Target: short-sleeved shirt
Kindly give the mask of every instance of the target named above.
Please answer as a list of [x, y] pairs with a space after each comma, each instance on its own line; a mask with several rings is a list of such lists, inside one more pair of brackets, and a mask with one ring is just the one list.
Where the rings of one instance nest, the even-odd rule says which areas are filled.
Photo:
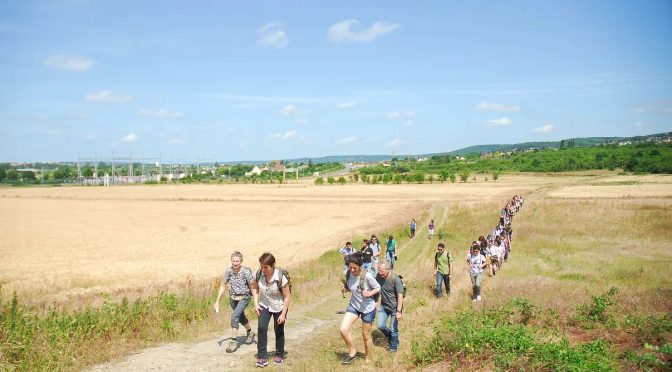
[[373, 252], [372, 248], [369, 246], [364, 249], [361, 252], [363, 256], [363, 263], [370, 263], [372, 262]]
[[437, 270], [442, 274], [447, 275], [445, 274], [450, 274], [450, 263], [451, 259], [450, 254], [449, 252], [444, 250], [441, 254], [435, 253], [435, 258], [437, 266]]
[[376, 243], [372, 243], [369, 245], [372, 250], [373, 254], [374, 257], [378, 257], [379, 254], [381, 249], [380, 250], [380, 245], [377, 241]]
[[410, 224], [410, 228], [411, 230], [415, 230], [416, 228], [416, 222], [414, 221], [413, 220]]
[[346, 246], [339, 250], [339, 253], [344, 255], [344, 262], [346, 266], [348, 263], [348, 256], [356, 252], [356, 251], [353, 246], [349, 248]]
[[280, 287], [283, 287], [288, 284], [288, 280], [286, 276], [282, 275], [281, 271], [274, 269], [271, 282], [267, 283], [264, 274], [261, 272], [261, 277], [258, 283], [259, 289], [259, 305], [264, 308], [266, 308], [272, 313], [277, 313], [282, 312], [284, 304], [284, 296], [278, 287], [277, 282], [281, 279], [281, 283]]
[[392, 251], [393, 253], [396, 249], [396, 240], [392, 239], [393, 240], [388, 240], [386, 243], [387, 247], [387, 251]]
[[479, 274], [483, 272], [483, 268], [482, 267], [486, 260], [484, 256], [480, 254], [475, 255], [468, 254], [467, 259], [469, 261], [470, 267], [470, 273], [473, 275]]
[[433, 230], [435, 226], [433, 225], [435, 224], [431, 223], [429, 225], [429, 229], [432, 230]]
[[[350, 305], [359, 312], [366, 314], [376, 309], [376, 303], [373, 297], [363, 297], [362, 292], [359, 287], [360, 278], [351, 274], [350, 275], [347, 282], [347, 287], [351, 294]], [[365, 276], [364, 277], [363, 290], [371, 291], [372, 290], [381, 287], [370, 272], [362, 271]]]
[[376, 276], [376, 280], [381, 288], [380, 292], [381, 296], [381, 307], [388, 313], [396, 312], [397, 308], [397, 295], [403, 293], [403, 285], [399, 276], [395, 275], [394, 273], [390, 273], [386, 279], [379, 274]]
[[229, 296], [239, 296], [241, 295], [249, 298], [251, 296], [251, 292], [249, 288], [250, 285], [253, 281], [253, 276], [250, 267], [241, 267], [238, 273], [235, 272], [232, 267], [228, 267], [225, 271], [223, 275], [222, 283], [230, 285], [229, 292]]

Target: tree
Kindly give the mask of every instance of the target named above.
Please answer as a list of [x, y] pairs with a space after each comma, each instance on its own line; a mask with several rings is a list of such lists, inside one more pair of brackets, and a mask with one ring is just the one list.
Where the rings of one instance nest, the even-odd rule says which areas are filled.
[[315, 179], [314, 184], [317, 185], [323, 185], [324, 183], [324, 179], [321, 177], [317, 177], [319, 178]]
[[383, 175], [382, 181], [384, 184], [388, 184], [392, 180], [392, 176], [388, 173], [384, 174], [386, 175]]
[[346, 183], [346, 179], [342, 176], [340, 178], [339, 176], [338, 182], [340, 185], [344, 185]]
[[449, 175], [448, 171], [446, 170], [441, 170], [439, 173], [439, 179], [441, 182], [445, 182], [448, 179]]
[[493, 180], [496, 181], [497, 181], [497, 180], [499, 177], [499, 172], [497, 171], [493, 171], [492, 176]]
[[393, 182], [396, 184], [401, 184], [402, 180], [402, 175], [400, 174], [395, 174], [393, 177]]
[[314, 164], [312, 160], [313, 159], [309, 159], [308, 163], [308, 167], [311, 168], [312, 168]]
[[470, 172], [466, 170], [463, 170], [460, 174], [460, 181], [464, 183], [469, 181], [468, 180], [470, 175]]
[[7, 174], [7, 173], [4, 168], [0, 168], [0, 181], [4, 180], [6, 178]]
[[427, 179], [430, 183], [431, 185], [434, 182], [435, 178], [435, 176], [433, 175], [429, 175], [427, 178]]
[[93, 170], [91, 166], [87, 165], [88, 166], [83, 167], [82, 172], [82, 176], [85, 177], [93, 177]]
[[354, 178], [354, 182], [358, 182], [359, 180], [359, 175], [358, 173], [354, 173], [353, 176]]
[[18, 172], [14, 169], [11, 169], [7, 171], [6, 179], [12, 181], [18, 180], [19, 176]]
[[414, 176], [414, 178], [415, 182], [419, 183], [423, 183], [424, 182], [426, 178], [424, 173], [416, 173]]
[[450, 181], [451, 183], [455, 183], [456, 182], [456, 178], [455, 174], [452, 174], [452, 172], [449, 176]]
[[327, 179], [327, 183], [328, 181], [329, 185], [332, 185], [337, 181], [333, 178], [335, 177], [330, 176]]

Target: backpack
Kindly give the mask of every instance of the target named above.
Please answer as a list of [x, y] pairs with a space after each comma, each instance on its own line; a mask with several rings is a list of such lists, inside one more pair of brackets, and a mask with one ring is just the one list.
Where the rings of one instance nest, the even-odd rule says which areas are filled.
[[406, 292], [407, 288], [405, 283], [403, 279], [403, 276], [399, 275], [396, 275], [400, 280], [402, 284], [403, 288], [403, 298], [407, 297], [406, 296]]
[[[361, 291], [365, 290], [364, 289], [364, 279], [366, 274], [367, 273], [363, 272], [364, 276], [360, 274], [359, 278], [358, 289]], [[345, 283], [347, 289], [347, 284], [349, 280], [351, 274], [350, 270], [347, 270], [345, 276]], [[380, 297], [380, 292], [379, 292], [373, 296], [374, 301], [378, 301]]]
[[[281, 283], [282, 276], [286, 277], [290, 293], [292, 292], [293, 283], [291, 278], [287, 270], [283, 268], [278, 267], [274, 268], [281, 272], [281, 276], [280, 280], [276, 280], [278, 290], [282, 294]], [[255, 276], [256, 276], [256, 280], [258, 283], [261, 279], [262, 273], [261, 269], [257, 269]]]

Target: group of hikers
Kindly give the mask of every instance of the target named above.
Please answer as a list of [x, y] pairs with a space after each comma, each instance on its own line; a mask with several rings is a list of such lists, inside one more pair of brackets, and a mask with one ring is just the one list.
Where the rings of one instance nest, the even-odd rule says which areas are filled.
[[[502, 266], [509, 258], [513, 236], [512, 223], [514, 216], [522, 206], [524, 201], [521, 195], [515, 195], [504, 207], [501, 211], [499, 221], [491, 233], [486, 237], [482, 235], [477, 240], [473, 241], [467, 254], [467, 258], [472, 286], [472, 301], [481, 301], [481, 284], [484, 270], [487, 268], [489, 276], [495, 276]], [[437, 274], [437, 296], [440, 295], [440, 284]], [[447, 284], [447, 290], [449, 294], [449, 284]]]
[[[362, 318], [362, 332], [365, 349], [365, 357], [368, 362], [373, 352], [372, 326], [377, 314], [377, 326], [386, 338], [389, 351], [396, 352], [399, 346], [398, 322], [403, 318], [403, 308], [405, 293], [403, 277], [391, 271], [397, 258], [398, 246], [393, 236], [389, 236], [382, 247], [375, 234], [369, 239], [364, 239], [358, 251], [349, 241], [338, 252], [343, 255], [344, 267], [341, 290], [344, 296], [347, 291], [352, 294], [338, 329], [349, 351], [341, 361], [347, 365], [357, 358], [357, 353], [351, 331], [356, 320]], [[266, 367], [269, 363], [267, 347], [269, 323], [272, 317], [275, 336], [275, 350], [272, 360], [275, 364], [283, 365], [285, 354], [284, 327], [291, 296], [291, 280], [288, 273], [275, 265], [275, 257], [266, 251], [259, 258], [259, 268], [253, 273], [250, 268], [242, 265], [243, 255], [238, 251], [231, 253], [231, 266], [224, 272], [215, 305], [215, 312], [220, 313], [220, 301], [228, 285], [231, 310], [231, 338], [226, 350], [230, 354], [241, 346], [237, 338], [240, 324], [246, 329], [245, 343], [251, 344], [257, 336], [257, 353], [255, 363], [256, 367]], [[523, 198], [516, 194], [501, 211], [499, 222], [491, 234], [486, 237], [482, 236], [472, 243], [467, 258], [473, 288], [472, 301], [481, 301], [480, 287], [483, 273], [486, 268], [491, 276], [495, 275], [509, 256], [513, 232], [511, 226], [513, 217], [523, 205]], [[451, 256], [443, 243], [439, 241], [434, 261], [434, 270], [436, 278], [436, 297], [441, 298], [443, 285], [448, 296], [450, 292]], [[244, 310], [252, 300], [258, 319], [257, 333], [253, 331]], [[410, 238], [415, 237], [416, 223], [414, 219], [410, 222]], [[434, 221], [430, 220], [429, 229], [429, 240], [434, 237]], [[377, 309], [378, 299], [381, 306]]]

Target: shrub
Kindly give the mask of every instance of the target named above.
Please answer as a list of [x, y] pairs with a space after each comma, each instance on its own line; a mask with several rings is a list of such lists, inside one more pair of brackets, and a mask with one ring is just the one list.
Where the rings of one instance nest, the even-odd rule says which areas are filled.
[[324, 180], [322, 177], [319, 177], [315, 179], [314, 184], [317, 185], [323, 185], [325, 181]]

